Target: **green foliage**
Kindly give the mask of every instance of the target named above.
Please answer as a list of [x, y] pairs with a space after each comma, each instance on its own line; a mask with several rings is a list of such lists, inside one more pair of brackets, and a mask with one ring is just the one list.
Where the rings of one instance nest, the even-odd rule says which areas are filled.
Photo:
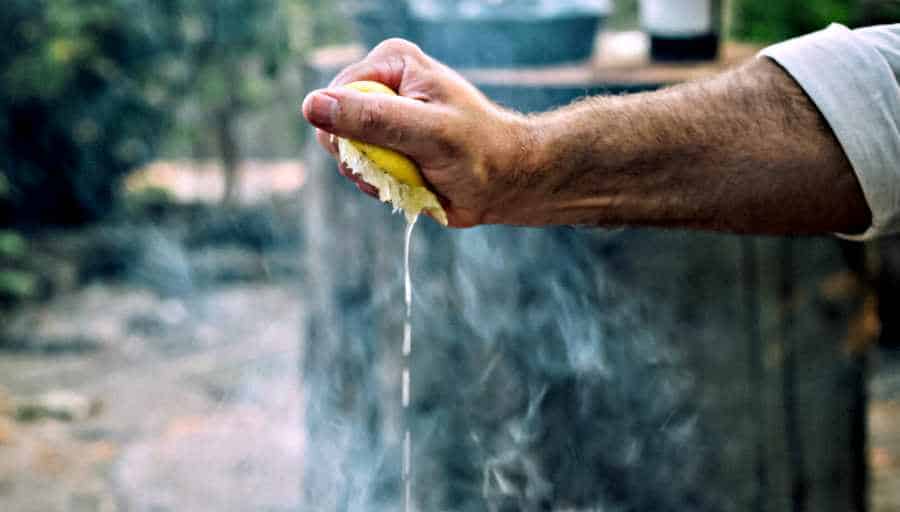
[[[297, 114], [296, 108], [303, 88], [302, 75], [305, 59], [311, 49], [319, 45], [345, 43], [351, 40], [350, 24], [338, 2], [331, 0], [266, 0], [262, 2], [221, 2], [209, 0], [194, 2], [179, 0], [178, 7], [182, 19], [177, 30], [181, 50], [170, 59], [170, 67], [180, 70], [179, 79], [183, 85], [178, 100], [178, 118], [167, 132], [164, 154], [168, 158], [233, 158], [295, 157], [307, 132]], [[240, 23], [226, 23], [220, 31], [212, 29], [220, 19], [235, 16], [236, 11]]]
[[225, 148], [217, 147], [226, 143], [234, 145], [236, 141], [222, 141], [223, 129], [231, 130], [242, 114], [263, 105], [272, 98], [277, 77], [290, 53], [289, 34], [283, 2], [278, 0], [171, 0], [176, 14], [171, 21], [177, 50], [170, 55], [167, 66], [174, 87], [179, 119], [173, 135], [187, 142], [188, 147], [213, 147], [220, 154]]
[[[278, 125], [270, 131], [289, 141], [301, 133], [294, 108], [284, 108], [285, 103], [298, 101], [302, 63], [307, 51], [318, 43], [334, 43], [349, 39], [348, 25], [332, 0], [5, 0], [0, 15], [4, 41], [0, 48], [0, 168], [5, 181], [0, 182], [0, 224], [76, 223], [99, 218], [111, 211], [121, 175], [157, 156], [163, 142], [181, 156], [219, 156], [234, 162], [249, 145], [254, 155], [266, 154], [268, 125]], [[246, 144], [238, 125], [248, 118], [256, 125], [256, 144]]]
[[33, 273], [12, 269], [0, 269], [0, 300], [7, 302], [17, 302], [34, 297], [37, 293], [37, 278]]
[[2, 170], [0, 173], [0, 201], [6, 198], [10, 195], [11, 191], [11, 187], [8, 180]]
[[151, 157], [166, 117], [160, 106], [164, 81], [159, 64], [167, 46], [166, 27], [155, 10], [169, 1], [143, 2], [136, 0], [6, 0], [0, 15], [0, 27], [5, 37], [0, 49], [0, 129], [0, 164], [8, 184], [8, 194], [0, 205], [0, 223], [44, 222], [73, 223], [102, 216], [110, 207], [117, 177]]
[[[158, 155], [160, 142], [177, 141], [182, 157], [199, 147], [205, 155], [220, 154], [237, 160], [244, 145], [235, 127], [247, 113], [278, 113], [280, 127], [291, 127], [287, 117], [296, 113], [285, 107], [284, 76], [297, 76], [306, 52], [320, 36], [329, 43], [348, 35], [333, 2], [321, 0], [33, 0], [6, 0], [0, 12], [0, 27], [5, 37], [0, 53], [0, 165], [8, 182], [0, 202], [0, 225], [14, 223], [75, 223], [100, 217], [110, 212], [120, 175]], [[294, 78], [293, 94], [298, 94], [298, 80]]]
[[761, 0], [735, 0], [734, 5], [734, 21], [732, 29], [733, 36], [740, 39], [763, 43], [772, 43], [825, 28], [829, 23], [839, 23], [852, 26], [900, 21], [900, 0], [789, 0], [781, 2], [773, 2]]
[[144, 218], [158, 218], [168, 210], [177, 202], [172, 192], [167, 189], [153, 186], [149, 186], [135, 191], [131, 191], [125, 194], [124, 199], [124, 211], [129, 218], [139, 219]]
[[351, 41], [353, 37], [353, 31], [349, 22], [347, 14], [336, 6], [337, 2], [330, 0], [288, 0], [287, 4], [295, 6], [295, 14], [291, 19], [298, 21], [305, 19], [311, 30], [311, 39], [307, 41], [307, 46], [345, 44]]
[[618, 30], [632, 30], [638, 27], [639, 5], [639, 0], [619, 0], [613, 3], [613, 10], [607, 23], [610, 28]]
[[287, 28], [278, 0], [183, 0], [178, 2], [177, 35], [179, 39], [181, 62], [176, 63], [187, 68], [186, 78], [190, 89], [187, 93], [190, 97], [201, 100], [209, 109], [238, 108], [255, 103], [266, 96], [271, 78], [276, 75], [288, 48]]
[[861, 25], [887, 24], [900, 22], [900, 0], [859, 0], [859, 6], [858, 10], [859, 14], [857, 22]]
[[37, 278], [33, 273], [19, 268], [26, 258], [28, 253], [27, 241], [19, 233], [9, 230], [0, 230], [0, 302], [14, 302], [33, 297], [37, 290]]
[[27, 250], [27, 245], [25, 239], [17, 232], [10, 230], [0, 230], [0, 258], [11, 259], [18, 259], [23, 257]]

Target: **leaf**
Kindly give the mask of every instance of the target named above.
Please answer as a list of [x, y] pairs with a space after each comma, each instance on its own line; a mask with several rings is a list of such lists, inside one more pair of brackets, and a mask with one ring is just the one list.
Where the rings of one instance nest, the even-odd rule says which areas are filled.
[[8, 179], [4, 173], [0, 171], [0, 199], [6, 198], [10, 195], [11, 191], [11, 186]]
[[37, 279], [35, 275], [24, 271], [14, 270], [0, 270], [0, 296], [4, 296], [16, 299], [23, 299], [32, 297], [36, 294], [37, 288]]
[[19, 233], [9, 230], [0, 230], [0, 256], [10, 258], [16, 258], [24, 256], [27, 251], [27, 242]]

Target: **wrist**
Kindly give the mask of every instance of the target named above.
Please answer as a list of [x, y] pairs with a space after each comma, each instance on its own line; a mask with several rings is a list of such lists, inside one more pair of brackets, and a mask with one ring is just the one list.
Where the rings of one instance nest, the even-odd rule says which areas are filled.
[[485, 215], [485, 222], [492, 224], [530, 224], [525, 213], [532, 208], [539, 195], [535, 191], [539, 186], [540, 176], [546, 168], [547, 156], [547, 147], [544, 141], [545, 135], [536, 116], [529, 116], [518, 113], [505, 111], [500, 114], [500, 126], [496, 132], [502, 135], [496, 138], [498, 145], [493, 149], [488, 180], [493, 191], [493, 199]]
[[607, 124], [610, 101], [593, 99], [553, 111], [531, 116], [522, 116], [517, 129], [521, 150], [506, 172], [507, 181], [513, 184], [505, 202], [500, 223], [537, 226], [569, 224], [574, 225], [619, 224], [629, 180], [626, 175], [616, 170], [628, 168], [629, 152], [620, 151], [624, 144], [598, 128]]

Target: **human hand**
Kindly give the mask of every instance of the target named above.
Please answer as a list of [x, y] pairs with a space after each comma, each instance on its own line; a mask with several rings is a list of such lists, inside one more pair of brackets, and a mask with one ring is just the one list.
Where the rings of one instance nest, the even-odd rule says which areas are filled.
[[[438, 196], [447, 214], [450, 226], [461, 227], [504, 222], [505, 209], [516, 201], [518, 170], [526, 168], [530, 135], [525, 116], [499, 108], [456, 72], [425, 54], [416, 45], [401, 39], [390, 39], [379, 44], [361, 61], [346, 68], [337, 75], [328, 88], [314, 91], [305, 98], [302, 108], [304, 116], [315, 126], [319, 143], [339, 159], [332, 135], [354, 139], [393, 149], [407, 155], [417, 163], [427, 184]], [[361, 79], [381, 82], [397, 92], [399, 96], [369, 95], [341, 86]], [[339, 164], [342, 174], [355, 181], [360, 190], [376, 196], [374, 188], [356, 178], [343, 164]]]

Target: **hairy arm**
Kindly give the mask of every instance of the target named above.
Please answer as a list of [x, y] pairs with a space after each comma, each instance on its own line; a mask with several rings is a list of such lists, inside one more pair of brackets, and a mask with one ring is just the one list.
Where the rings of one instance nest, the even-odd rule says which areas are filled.
[[499, 173], [517, 193], [487, 212], [484, 221], [531, 225], [560, 224], [671, 226], [750, 233], [780, 233], [861, 232], [869, 226], [870, 213], [851, 166], [825, 120], [793, 79], [772, 61], [761, 57], [742, 67], [709, 80], [682, 85], [651, 93], [626, 96], [591, 98], [552, 112], [532, 117], [527, 122], [527, 146], [533, 149], [526, 165]]
[[[451, 226], [463, 227], [489, 223], [525, 225], [570, 224], [608, 226], [631, 225], [692, 228], [749, 233], [858, 233], [869, 227], [871, 215], [856, 177], [837, 139], [813, 103], [787, 73], [766, 57], [714, 78], [644, 94], [590, 98], [545, 114], [525, 116], [497, 107], [457, 73], [426, 55], [412, 43], [395, 39], [380, 44], [364, 60], [343, 70], [328, 89], [312, 92], [303, 103], [303, 113], [317, 128], [321, 144], [338, 157], [329, 133], [393, 148], [408, 155], [419, 164], [422, 174], [444, 203]], [[357, 80], [377, 80], [395, 89], [401, 96], [365, 95], [339, 86]]]

